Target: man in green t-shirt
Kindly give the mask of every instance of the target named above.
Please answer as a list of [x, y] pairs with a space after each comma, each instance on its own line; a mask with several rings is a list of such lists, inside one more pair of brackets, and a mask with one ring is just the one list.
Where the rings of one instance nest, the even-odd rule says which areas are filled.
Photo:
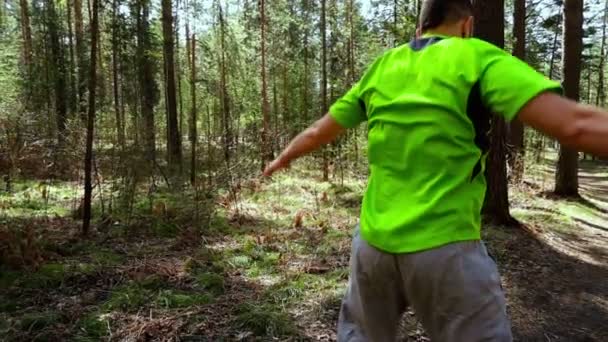
[[510, 121], [516, 118], [536, 129], [556, 138], [563, 144], [598, 155], [608, 155], [608, 114], [599, 109], [581, 105], [560, 96], [560, 86], [497, 47], [478, 39], [470, 38], [473, 26], [472, 9], [469, 0], [426, 0], [423, 6], [418, 37], [410, 43], [391, 49], [373, 63], [352, 89], [332, 106], [328, 114], [298, 136], [264, 172], [268, 176], [289, 165], [291, 161], [332, 141], [345, 130], [367, 121], [370, 176], [361, 211], [360, 226], [353, 241], [349, 286], [342, 305], [338, 327], [338, 340], [343, 341], [394, 341], [400, 317], [407, 306], [412, 306], [433, 341], [511, 341], [511, 330], [497, 268], [480, 239], [481, 211], [486, 191], [485, 166], [489, 145], [488, 134], [490, 118], [485, 116], [486, 108]]

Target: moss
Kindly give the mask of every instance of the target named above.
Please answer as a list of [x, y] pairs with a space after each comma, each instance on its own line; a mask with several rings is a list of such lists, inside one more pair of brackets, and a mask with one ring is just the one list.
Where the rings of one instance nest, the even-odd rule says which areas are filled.
[[137, 286], [147, 290], [157, 290], [162, 288], [166, 286], [167, 285], [165, 281], [158, 275], [149, 275], [142, 280], [137, 283]]
[[104, 311], [122, 310], [127, 312], [134, 311], [147, 304], [153, 297], [153, 292], [142, 287], [137, 284], [130, 284], [118, 288], [113, 291], [108, 301], [104, 305]]
[[224, 286], [224, 278], [220, 275], [213, 273], [202, 273], [195, 276], [196, 284], [201, 288], [215, 295], [219, 295], [223, 293], [225, 289]]
[[2, 312], [11, 313], [16, 311], [19, 310], [19, 309], [21, 305], [20, 298], [5, 296], [0, 296], [0, 312]]
[[180, 308], [193, 306], [207, 304], [211, 302], [211, 297], [207, 295], [203, 294], [194, 294], [186, 292], [181, 291], [167, 290], [162, 290], [158, 295], [156, 299], [156, 304], [161, 307], [168, 308]]
[[23, 275], [23, 273], [16, 271], [12, 271], [4, 268], [0, 268], [0, 289], [5, 289], [10, 287], [18, 281]]
[[246, 268], [250, 266], [252, 261], [252, 260], [249, 256], [245, 255], [234, 255], [227, 260], [227, 263], [234, 268]]
[[99, 341], [103, 337], [107, 335], [107, 323], [105, 319], [103, 319], [99, 313], [92, 313], [85, 316], [79, 320], [76, 325], [77, 326], [78, 334], [76, 340], [81, 341]]
[[241, 305], [237, 308], [236, 313], [235, 322], [238, 328], [250, 331], [259, 337], [272, 337], [276, 338], [288, 335], [294, 334], [296, 330], [292, 320], [276, 306], [266, 303], [257, 303], [249, 302]]
[[105, 266], [115, 266], [121, 264], [126, 259], [122, 256], [109, 249], [103, 248], [96, 248], [91, 251], [89, 255], [93, 262]]
[[47, 311], [47, 312], [31, 313], [23, 315], [19, 320], [18, 326], [21, 330], [26, 331], [39, 331], [45, 328], [56, 324], [62, 322], [63, 318], [59, 313]]
[[45, 264], [38, 271], [25, 276], [19, 281], [22, 287], [36, 289], [60, 287], [64, 281], [68, 273], [66, 264]]
[[179, 231], [179, 227], [175, 224], [170, 222], [158, 221], [157, 220], [153, 226], [153, 233], [157, 236], [163, 238], [174, 238], [178, 235]]
[[76, 265], [75, 264], [74, 270], [78, 273], [86, 275], [91, 275], [96, 273], [99, 269], [97, 266], [89, 263], [80, 263]]

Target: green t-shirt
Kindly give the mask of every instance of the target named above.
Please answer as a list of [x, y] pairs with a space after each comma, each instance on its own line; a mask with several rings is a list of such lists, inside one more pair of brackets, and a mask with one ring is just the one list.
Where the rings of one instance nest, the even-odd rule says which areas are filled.
[[330, 108], [330, 114], [342, 127], [351, 128], [368, 120], [368, 149], [370, 176], [361, 211], [361, 234], [366, 241], [377, 248], [392, 253], [406, 253], [426, 250], [454, 242], [480, 239], [481, 211], [486, 191], [485, 162], [489, 146], [488, 132], [491, 120], [482, 108], [487, 108], [509, 120], [513, 120], [524, 105], [543, 91], [560, 91], [560, 85], [537, 72], [525, 63], [493, 45], [478, 39], [434, 36], [426, 36], [407, 44], [390, 50], [372, 64], [358, 83]]

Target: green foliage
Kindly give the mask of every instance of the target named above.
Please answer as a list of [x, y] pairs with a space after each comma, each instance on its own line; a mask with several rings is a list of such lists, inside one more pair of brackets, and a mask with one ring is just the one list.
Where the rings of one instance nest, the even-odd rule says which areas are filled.
[[152, 298], [153, 300], [153, 291], [144, 288], [136, 283], [125, 285], [113, 290], [110, 298], [104, 305], [104, 311], [123, 310], [121, 311], [130, 312], [135, 311], [149, 303]]
[[228, 265], [229, 265], [234, 268], [246, 268], [250, 266], [252, 261], [251, 257], [250, 257], [246, 255], [235, 255], [230, 257], [227, 261]]
[[292, 319], [277, 306], [265, 303], [260, 303], [248, 302], [239, 306], [236, 312], [235, 324], [241, 329], [253, 332], [257, 337], [280, 337], [295, 333], [296, 329]]
[[19, 61], [20, 57], [19, 50], [19, 40], [14, 37], [5, 36], [4, 34], [0, 34], [0, 94], [2, 94], [0, 101], [0, 122], [8, 118], [15, 119], [19, 112], [19, 107], [18, 100], [20, 89]]
[[23, 273], [16, 271], [9, 270], [2, 266], [0, 266], [0, 289], [5, 289], [13, 285], [23, 274]]
[[99, 247], [93, 247], [89, 253], [91, 259], [93, 263], [98, 264], [105, 266], [115, 266], [120, 264], [124, 261], [124, 257], [111, 250], [111, 249]]
[[0, 208], [7, 208], [2, 210], [3, 215], [9, 217], [26, 217], [55, 216], [64, 217], [68, 215], [74, 199], [79, 195], [71, 184], [58, 182], [52, 183], [19, 180], [13, 183], [13, 193], [0, 192]]
[[6, 296], [2, 295], [1, 297], [0, 295], [0, 312], [12, 313], [13, 312], [17, 311], [20, 307], [22, 303], [20, 303], [20, 299], [18, 298]]
[[20, 317], [18, 326], [21, 330], [26, 331], [39, 331], [45, 328], [59, 323], [63, 321], [64, 317], [60, 313], [48, 311], [46, 312], [38, 312], [26, 314]]
[[61, 264], [54, 264], [52, 263], [41, 266], [39, 270], [35, 272], [26, 275], [19, 280], [20, 286], [33, 289], [48, 289], [60, 287], [68, 274], [68, 266]]
[[221, 275], [213, 273], [203, 273], [195, 275], [196, 283], [199, 287], [209, 292], [214, 295], [219, 295], [223, 293], [225, 289], [224, 286], [224, 279]]
[[194, 306], [199, 305], [207, 304], [211, 302], [211, 297], [206, 294], [195, 294], [182, 291], [168, 290], [161, 290], [156, 299], [156, 303], [159, 307], [166, 308], [181, 308]]
[[76, 325], [78, 330], [78, 334], [77, 337], [78, 341], [98, 341], [102, 338], [106, 336], [108, 332], [108, 327], [106, 321], [101, 314], [96, 312], [88, 314], [79, 320]]

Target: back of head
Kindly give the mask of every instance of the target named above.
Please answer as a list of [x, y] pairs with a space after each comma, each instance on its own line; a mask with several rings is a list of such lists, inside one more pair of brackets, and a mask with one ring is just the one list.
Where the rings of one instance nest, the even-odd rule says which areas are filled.
[[420, 29], [423, 31], [431, 30], [443, 25], [447, 24], [447, 25], [455, 23], [463, 19], [465, 19], [473, 15], [473, 7], [470, 0], [424, 0], [421, 11], [420, 18]]

